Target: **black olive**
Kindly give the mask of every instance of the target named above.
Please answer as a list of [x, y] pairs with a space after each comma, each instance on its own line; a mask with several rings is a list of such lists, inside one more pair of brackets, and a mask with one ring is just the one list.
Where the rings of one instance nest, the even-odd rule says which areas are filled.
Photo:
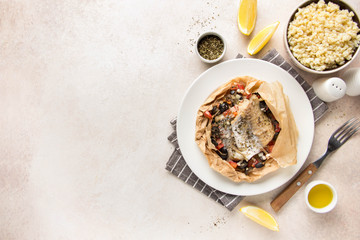
[[217, 107], [215, 106], [213, 106], [213, 107], [210, 111], [210, 112], [213, 116], [217, 111]]
[[213, 125], [211, 131], [214, 132], [219, 132], [220, 131], [218, 126], [217, 125]]
[[230, 93], [232, 95], [236, 94], [235, 93], [235, 90], [231, 90]]
[[264, 112], [265, 112], [269, 109], [268, 108], [266, 104], [265, 101], [261, 101], [259, 102], [260, 108], [260, 110]]
[[220, 113], [222, 113], [229, 109], [229, 107], [228, 103], [224, 102], [220, 104], [219, 107]]
[[215, 148], [218, 144], [214, 138], [211, 138], [211, 142], [215, 145]]
[[259, 98], [261, 98], [260, 94], [258, 93], [253, 93]]
[[239, 168], [241, 169], [245, 169], [247, 167], [248, 163], [246, 160], [244, 160], [239, 164]]
[[228, 155], [227, 151], [226, 154], [224, 154], [218, 151], [215, 152], [224, 160], [227, 160], [228, 156]]
[[264, 164], [260, 162], [255, 165], [256, 168], [260, 168], [264, 167]]
[[280, 132], [275, 132], [274, 137], [273, 135], [273, 139], [276, 139], [278, 137], [279, 133]]
[[218, 126], [212, 126], [211, 133], [212, 136], [216, 139], [220, 138], [220, 128], [219, 130]]
[[222, 147], [220, 150], [221, 153], [224, 154], [228, 154], [228, 152], [226, 148], [227, 147]]

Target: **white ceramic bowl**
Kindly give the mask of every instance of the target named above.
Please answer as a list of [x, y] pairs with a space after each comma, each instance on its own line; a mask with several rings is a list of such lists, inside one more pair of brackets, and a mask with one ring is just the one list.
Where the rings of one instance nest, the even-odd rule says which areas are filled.
[[[314, 2], [316, 3], [320, 0], [308, 0], [297, 7], [293, 13], [291, 15], [287, 24], [286, 23], [286, 28], [284, 32], [284, 41], [286, 50], [292, 60], [296, 66], [302, 70], [312, 73], [319, 74], [331, 74], [339, 71], [345, 68], [356, 58], [360, 51], [360, 47], [356, 48], [351, 60], [348, 61], [344, 64], [333, 69], [330, 69], [322, 71], [315, 70], [310, 68], [303, 65], [295, 58], [290, 49], [287, 36], [288, 34], [288, 27], [290, 23], [294, 18], [299, 8], [302, 8], [307, 6]], [[346, 9], [353, 12], [354, 13], [353, 20], [353, 21], [357, 23], [358, 27], [360, 27], [360, 25], [359, 18], [357, 14], [351, 6], [343, 1], [337, 0], [324, 0], [326, 3], [331, 2], [336, 4], [340, 6], [340, 9]]]
[[[336, 206], [337, 202], [337, 193], [334, 187], [329, 183], [324, 181], [318, 180], [314, 181], [313, 181], [308, 184], [305, 189], [305, 197], [306, 205], [313, 211], [317, 213], [325, 213], [330, 211]], [[329, 188], [332, 192], [333, 196], [332, 201], [326, 206], [322, 208], [316, 208], [310, 205], [308, 198], [309, 193], [311, 189], [320, 184], [323, 184], [329, 187]]]
[[[226, 45], [225, 39], [218, 33], [217, 32], [209, 31], [210, 32], [206, 32], [200, 35], [196, 43], [195, 47], [195, 51], [196, 53], [203, 62], [208, 63], [215, 63], [219, 61], [224, 57], [226, 50], [227, 46]], [[224, 44], [224, 48], [222, 53], [217, 59], [211, 60], [206, 59], [201, 56], [198, 50], [198, 45], [201, 40], [205, 37], [207, 36], [211, 36], [212, 35], [219, 37], [223, 43]]]

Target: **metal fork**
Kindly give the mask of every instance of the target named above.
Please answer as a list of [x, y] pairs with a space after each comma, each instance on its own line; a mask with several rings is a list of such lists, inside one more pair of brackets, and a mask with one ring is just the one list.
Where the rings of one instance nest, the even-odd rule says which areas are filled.
[[328, 142], [328, 146], [326, 152], [319, 159], [314, 162], [309, 164], [299, 175], [299, 176], [286, 187], [270, 204], [276, 213], [304, 184], [317, 170], [328, 155], [339, 148], [353, 136], [360, 128], [360, 121], [356, 118], [352, 118], [346, 122], [335, 131], [331, 136]]
[[323, 156], [322, 156], [317, 160], [313, 163], [316, 167], [317, 168], [319, 168], [322, 163], [327, 156], [332, 152], [336, 150], [341, 147], [344, 143], [350, 139], [350, 137], [354, 135], [360, 128], [360, 121], [356, 118], [352, 118], [346, 122], [333, 133], [330, 138], [328, 142], [328, 146], [326, 151]]

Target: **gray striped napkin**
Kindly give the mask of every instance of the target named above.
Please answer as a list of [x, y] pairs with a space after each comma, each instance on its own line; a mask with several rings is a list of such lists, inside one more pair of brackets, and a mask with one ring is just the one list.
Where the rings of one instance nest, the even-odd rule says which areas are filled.
[[203, 193], [208, 197], [214, 200], [224, 206], [229, 210], [233, 210], [244, 197], [244, 196], [233, 195], [222, 192], [215, 189], [206, 184], [201, 180], [194, 174], [186, 163], [186, 162], [180, 151], [177, 139], [176, 130], [176, 118], [170, 121], [170, 122], [174, 129], [174, 130], [168, 138], [169, 141], [174, 145], [175, 149], [168, 161], [165, 169], [169, 171], [176, 176], [185, 182], [198, 190]]
[[[244, 197], [243, 196], [228, 194], [215, 189], [207, 185], [194, 174], [186, 163], [186, 162], [182, 155], [178, 144], [176, 132], [176, 117], [169, 122], [175, 129], [167, 139], [174, 145], [175, 149], [168, 161], [165, 169], [169, 171], [177, 177], [202, 193], [224, 206], [229, 210], [233, 210]], [[261, 59], [279, 66], [285, 70], [298, 81], [306, 93], [310, 101], [313, 110], [315, 122], [321, 118], [324, 115], [328, 108], [326, 104], [317, 97], [313, 89], [297, 72], [275, 49], [272, 49]], [[237, 58], [243, 58], [244, 55], [238, 54]]]

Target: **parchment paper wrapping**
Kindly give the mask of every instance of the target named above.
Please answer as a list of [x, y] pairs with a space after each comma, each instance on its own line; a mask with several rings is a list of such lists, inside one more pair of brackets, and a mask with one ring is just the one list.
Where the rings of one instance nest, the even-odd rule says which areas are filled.
[[[206, 99], [204, 103], [199, 109], [197, 114], [195, 140], [201, 150], [205, 155], [211, 168], [212, 168], [235, 182], [239, 182], [243, 181], [252, 182], [259, 179], [265, 175], [276, 170], [280, 167], [285, 167], [296, 164], [297, 160], [297, 148], [298, 132], [294, 118], [290, 108], [288, 98], [283, 92], [282, 85], [278, 82], [269, 83], [247, 76], [235, 78], [221, 86], [217, 89]], [[203, 116], [203, 113], [208, 110], [221, 101], [226, 94], [230, 87], [237, 83], [241, 83], [246, 85], [245, 90], [247, 94], [254, 92], [258, 92], [265, 101], [276, 119], [279, 123], [281, 130], [276, 141], [272, 152], [270, 153], [271, 159], [267, 161], [264, 167], [260, 168], [255, 168], [247, 175], [241, 172], [236, 171], [228, 162], [221, 159], [216, 153], [216, 149], [211, 142], [211, 121]]]

